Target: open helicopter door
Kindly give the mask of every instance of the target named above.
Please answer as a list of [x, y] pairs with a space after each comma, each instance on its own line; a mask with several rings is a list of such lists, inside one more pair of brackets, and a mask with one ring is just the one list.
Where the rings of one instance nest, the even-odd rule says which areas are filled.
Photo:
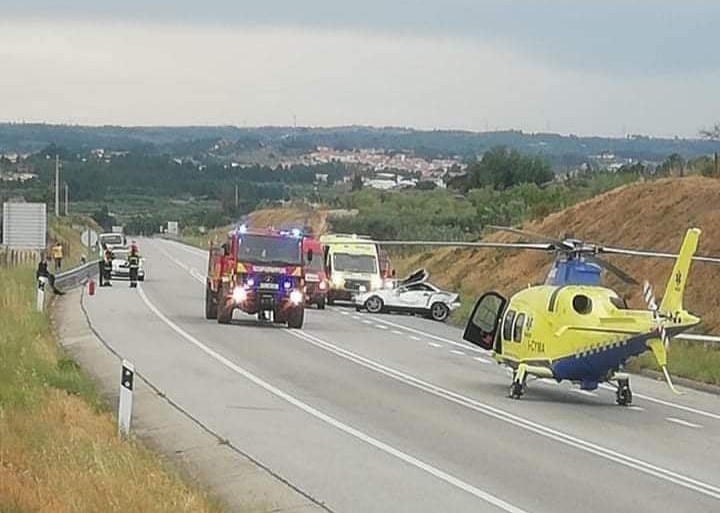
[[[489, 350], [493, 349], [494, 343], [500, 323], [507, 301], [504, 297], [495, 292], [489, 292], [480, 297], [476, 304], [465, 329], [463, 337], [466, 341], [470, 342], [484, 349]], [[502, 348], [496, 347], [496, 352], [500, 353]]]

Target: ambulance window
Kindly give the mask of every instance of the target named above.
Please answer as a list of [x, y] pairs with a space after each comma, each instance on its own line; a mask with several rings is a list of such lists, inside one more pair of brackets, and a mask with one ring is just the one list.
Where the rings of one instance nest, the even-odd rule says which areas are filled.
[[512, 331], [513, 323], [515, 316], [516, 312], [513, 310], [509, 310], [506, 315], [504, 320], [502, 334], [502, 338], [509, 341], [512, 340]]
[[520, 313], [522, 314], [517, 315], [513, 331], [513, 341], [520, 342], [522, 337], [522, 332], [524, 327], [525, 319], [525, 313]]

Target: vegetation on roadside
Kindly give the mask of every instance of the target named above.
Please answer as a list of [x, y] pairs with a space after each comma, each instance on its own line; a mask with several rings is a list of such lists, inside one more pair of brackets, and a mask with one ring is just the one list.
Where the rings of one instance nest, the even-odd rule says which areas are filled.
[[0, 512], [115, 512], [136, 511], [159, 512], [219, 512], [220, 508], [203, 493], [187, 486], [174, 471], [162, 464], [158, 457], [132, 440], [118, 438], [112, 417], [86, 374], [58, 348], [52, 335], [47, 314], [34, 312], [34, 269], [25, 266], [9, 269], [0, 268], [0, 410]]

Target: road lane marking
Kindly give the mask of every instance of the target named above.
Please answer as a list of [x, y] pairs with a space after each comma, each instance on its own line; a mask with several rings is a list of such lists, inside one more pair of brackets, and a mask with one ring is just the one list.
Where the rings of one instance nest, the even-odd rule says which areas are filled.
[[376, 324], [373, 326], [379, 329], [387, 330], [388, 328], [389, 327], [380, 324]]
[[[702, 416], [716, 420], [720, 420], [720, 414], [718, 414], [682, 405], [639, 393], [633, 392], [634, 397], [641, 399], [668, 407]], [[492, 352], [483, 350], [440, 337], [422, 332], [413, 328], [383, 320], [378, 320], [378, 322], [382, 322], [405, 330], [412, 333], [417, 333], [424, 336], [445, 342], [478, 352], [490, 355]], [[180, 267], [201, 283], [205, 284], [205, 280], [192, 275], [190, 268], [183, 263], [176, 259], [162, 248], [157, 248]], [[610, 385], [603, 383], [599, 388], [615, 392], [615, 388]], [[421, 338], [410, 335], [411, 339], [419, 341]], [[364, 319], [363, 322], [367, 324], [373, 323]], [[511, 374], [510, 370], [506, 368], [505, 371]], [[174, 243], [184, 246], [184, 244], [178, 243]]]
[[393, 334], [402, 336], [404, 334], [401, 331], [397, 330], [392, 330], [392, 332]]
[[702, 428], [702, 425], [697, 424], [673, 417], [666, 417], [666, 420], [673, 423], [688, 427], [695, 428]]
[[361, 318], [361, 317], [357, 315], [353, 315], [352, 318], [356, 320], [360, 320]]
[[638, 406], [630, 405], [632, 406], [628, 406], [627, 409], [635, 411], [641, 411], [639, 412], [645, 411], [645, 408]]
[[467, 354], [463, 351], [457, 350], [450, 350], [450, 354], [451, 353], [458, 355], [465, 355]]
[[423, 340], [419, 337], [412, 335], [410, 336], [409, 337], [409, 338], [415, 341], [419, 341]]
[[220, 363], [268, 392], [298, 408], [308, 414], [335, 428], [431, 475], [490, 504], [509, 513], [527, 513], [526, 511], [433, 466], [330, 416], [274, 386], [241, 367], [197, 339], [167, 317], [149, 300], [140, 284], [138, 288], [139, 294], [146, 306], [163, 322], [180, 336]]
[[365, 324], [370, 325], [374, 324], [371, 322], [373, 321], [366, 320], [361, 321]]
[[300, 339], [350, 361], [413, 387], [490, 417], [516, 426], [539, 435], [605, 459], [697, 492], [716, 499], [720, 499], [720, 487], [693, 478], [594, 443], [517, 415], [444, 388], [362, 356], [323, 340], [302, 330], [288, 330], [283, 332]]
[[491, 363], [491, 361], [483, 357], [473, 357], [473, 361], [474, 360], [478, 362], [486, 364]]
[[349, 315], [349, 312], [343, 311], [342, 310], [341, 314], [346, 316]]
[[441, 344], [440, 344], [433, 342], [428, 342], [428, 345], [435, 348], [440, 348], [445, 347]]

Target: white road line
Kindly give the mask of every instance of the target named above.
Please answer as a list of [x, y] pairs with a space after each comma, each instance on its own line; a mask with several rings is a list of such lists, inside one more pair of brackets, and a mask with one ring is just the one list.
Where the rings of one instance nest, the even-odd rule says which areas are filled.
[[440, 344], [432, 342], [428, 342], [428, 345], [435, 348], [440, 348], [445, 347], [441, 344]]
[[423, 340], [419, 337], [412, 335], [410, 336], [409, 337], [409, 338], [415, 341], [419, 341]]
[[349, 312], [343, 311], [342, 310], [341, 314], [346, 316], [349, 315]]
[[361, 317], [357, 315], [353, 315], [352, 318], [356, 320], [360, 320], [361, 318]]
[[401, 335], [402, 337], [403, 333], [401, 331], [397, 330], [392, 330], [392, 333], [396, 335]]
[[270, 393], [300, 409], [310, 415], [335, 428], [425, 472], [494, 506], [511, 513], [526, 513], [525, 511], [501, 499], [462, 480], [385, 443], [326, 414], [265, 381], [231, 361], [206, 345], [188, 333], [168, 318], [151, 303], [144, 292], [142, 286], [138, 286], [139, 294], [146, 305], [157, 317], [180, 336], [223, 365]]
[[325, 341], [304, 331], [288, 330], [284, 332], [350, 361], [413, 387], [485, 415], [516, 426], [547, 438], [630, 468], [678, 485], [716, 499], [720, 499], [720, 487], [653, 464], [569, 434], [481, 402], [387, 366]]
[[[718, 414], [667, 401], [635, 392], [633, 392], [634, 397], [641, 399], [668, 407], [702, 416], [716, 420], [720, 420], [720, 414]], [[403, 329], [412, 333], [417, 333], [424, 336], [456, 345], [479, 352], [490, 354], [490, 352], [462, 344], [440, 337], [421, 332], [421, 331], [388, 321], [378, 321]], [[158, 249], [166, 255], [166, 256], [191, 275], [190, 268], [169, 254], [161, 248]], [[607, 384], [602, 383], [599, 388], [615, 392], [615, 388]], [[411, 339], [420, 341], [420, 338], [410, 335]], [[201, 280], [194, 276], [192, 277], [204, 284], [204, 278]], [[368, 324], [373, 324], [369, 321], [362, 321]], [[508, 368], [506, 371], [510, 372]]]
[[465, 355], [467, 354], [463, 351], [457, 350], [450, 350], [450, 354], [451, 353], [458, 355]]
[[628, 406], [627, 409], [635, 411], [641, 411], [639, 412], [645, 411], [645, 408], [638, 406], [630, 405], [632, 406]]
[[491, 361], [483, 357], [473, 357], [473, 361], [474, 360], [481, 363], [487, 364], [491, 363]]
[[365, 324], [370, 325], [374, 324], [371, 322], [373, 321], [366, 320], [361, 321]]
[[704, 426], [697, 424], [693, 423], [680, 419], [673, 417], [666, 417], [666, 420], [683, 426], [694, 428], [701, 428]]
[[419, 335], [452, 345], [475, 352], [485, 354], [489, 354], [490, 352], [480, 348], [473, 346], [469, 344], [463, 343], [442, 337], [400, 324], [390, 321], [384, 320], [377, 320], [377, 322], [412, 333]]
[[590, 391], [579, 389], [574, 388], [569, 390], [574, 393], [592, 397], [598, 397], [598, 394]]
[[[650, 402], [677, 409], [702, 416], [718, 420], [720, 420], [720, 414], [717, 414], [705, 411], [656, 398], [639, 393], [633, 391], [634, 397], [640, 398]], [[614, 392], [615, 388], [606, 384], [601, 384], [600, 387]]]
[[373, 326], [379, 329], [387, 330], [388, 328], [389, 327], [380, 324], [376, 324]]

